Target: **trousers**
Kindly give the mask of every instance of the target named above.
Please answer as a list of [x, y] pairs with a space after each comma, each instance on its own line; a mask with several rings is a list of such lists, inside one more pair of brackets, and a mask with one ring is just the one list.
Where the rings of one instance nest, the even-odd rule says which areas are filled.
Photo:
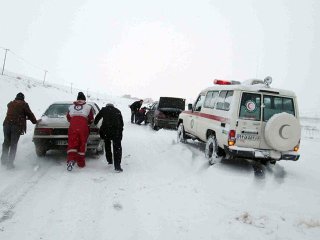
[[8, 165], [13, 165], [13, 162], [15, 159], [17, 148], [18, 142], [21, 134], [21, 130], [19, 126], [16, 125], [6, 124], [4, 126], [3, 124], [4, 141], [2, 145], [1, 165], [2, 164], [3, 165], [7, 164]]
[[[119, 133], [120, 134], [108, 135], [108, 134], [104, 136], [105, 148], [107, 162], [110, 163], [114, 162], [114, 165], [115, 169], [119, 169], [121, 167], [122, 151], [122, 147], [121, 143], [122, 139], [122, 132], [121, 134]], [[112, 151], [113, 149], [113, 153], [112, 155]]]
[[85, 157], [87, 140], [89, 135], [89, 129], [87, 126], [83, 127], [79, 126], [70, 126], [68, 132], [68, 139], [67, 158], [67, 162], [72, 161], [76, 161], [78, 166], [81, 167], [85, 167]]

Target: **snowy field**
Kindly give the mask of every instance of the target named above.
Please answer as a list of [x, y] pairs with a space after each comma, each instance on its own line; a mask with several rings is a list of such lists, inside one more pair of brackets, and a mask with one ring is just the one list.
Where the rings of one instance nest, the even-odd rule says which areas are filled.
[[[97, 157], [89, 154], [87, 158], [87, 166], [83, 169], [76, 168], [73, 172], [66, 172], [66, 154], [54, 151], [48, 153], [47, 158], [37, 159], [32, 141], [33, 126], [29, 121], [27, 134], [21, 137], [15, 162], [16, 168], [12, 170], [0, 169], [0, 239], [6, 240], [63, 239], [73, 240], [88, 239], [103, 240], [129, 239], [136, 240], [165, 239], [176, 240], [215, 239], [219, 240], [234, 239], [254, 240], [261, 239], [314, 239], [320, 239], [320, 150], [320, 124], [318, 119], [302, 119], [303, 137], [301, 141], [301, 159], [296, 162], [281, 162], [271, 166], [259, 166], [264, 174], [257, 176], [251, 163], [240, 160], [226, 161], [210, 167], [204, 156], [203, 144], [190, 141], [186, 144], [176, 144], [176, 131], [168, 130], [153, 131], [150, 127], [134, 125], [129, 122], [130, 114], [128, 106], [132, 101], [106, 95], [102, 100], [93, 99], [101, 107], [110, 101], [122, 111], [125, 123], [123, 142], [123, 173], [115, 173], [112, 167], [107, 165], [104, 156]], [[23, 92], [33, 112], [38, 119], [50, 103], [59, 100], [73, 100], [76, 96], [76, 91], [72, 94], [67, 89], [44, 86], [38, 82], [19, 80], [7, 77], [0, 77], [1, 101], [0, 120], [3, 121], [6, 111], [6, 105], [19, 91]], [[0, 134], [0, 142], [4, 140]]]

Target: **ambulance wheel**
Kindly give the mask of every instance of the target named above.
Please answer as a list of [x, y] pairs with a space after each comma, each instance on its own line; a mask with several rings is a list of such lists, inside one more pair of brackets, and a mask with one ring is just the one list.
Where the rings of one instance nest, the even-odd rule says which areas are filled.
[[205, 150], [205, 156], [208, 160], [210, 165], [213, 165], [217, 163], [221, 162], [222, 156], [221, 151], [218, 146], [216, 138], [214, 135], [210, 135], [207, 140]]

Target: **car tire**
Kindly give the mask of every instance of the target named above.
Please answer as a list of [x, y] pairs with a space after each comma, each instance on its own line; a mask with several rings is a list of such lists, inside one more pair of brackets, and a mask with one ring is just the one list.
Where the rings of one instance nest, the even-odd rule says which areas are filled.
[[44, 146], [40, 145], [35, 145], [36, 155], [39, 157], [44, 157], [46, 154], [47, 150]]
[[105, 151], [104, 152], [105, 148], [105, 144], [103, 140], [101, 140], [96, 148], [94, 149], [93, 150], [96, 155], [103, 155]]
[[178, 127], [177, 132], [177, 143], [186, 143], [187, 138], [186, 137], [183, 123], [181, 122]]
[[214, 135], [210, 135], [207, 140], [205, 148], [205, 156], [208, 160], [210, 165], [213, 165], [217, 163], [221, 162], [222, 156], [220, 152], [219, 147], [217, 143], [216, 137]]
[[103, 155], [104, 153], [104, 146], [102, 146], [100, 150], [98, 147], [95, 151], [97, 156], [98, 155]]
[[152, 125], [152, 129], [157, 131], [158, 129], [159, 131], [159, 128], [156, 124], [154, 119], [153, 118], [151, 125]]

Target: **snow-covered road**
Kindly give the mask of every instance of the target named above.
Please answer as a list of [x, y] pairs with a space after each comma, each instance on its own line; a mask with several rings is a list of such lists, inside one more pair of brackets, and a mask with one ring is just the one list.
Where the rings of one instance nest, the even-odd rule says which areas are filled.
[[112, 167], [107, 165], [102, 155], [99, 159], [89, 154], [86, 168], [67, 173], [64, 153], [50, 152], [45, 159], [38, 159], [35, 155], [30, 135], [23, 138], [18, 150], [25, 153], [27, 157], [18, 156], [16, 163], [17, 167], [12, 171], [1, 169], [0, 208], [0, 239], [258, 239], [316, 239], [319, 233], [319, 203], [320, 199], [319, 184], [319, 152], [312, 147], [313, 141], [302, 141], [302, 159], [298, 162], [285, 162], [264, 168], [265, 178], [255, 176], [252, 166], [244, 161], [225, 162], [214, 166], [209, 166], [204, 157], [201, 144], [189, 143], [185, 145], [175, 143], [175, 131], [163, 130], [156, 132], [145, 126], [132, 125], [127, 122], [123, 144], [123, 164], [124, 172], [120, 174], [115, 173]]

